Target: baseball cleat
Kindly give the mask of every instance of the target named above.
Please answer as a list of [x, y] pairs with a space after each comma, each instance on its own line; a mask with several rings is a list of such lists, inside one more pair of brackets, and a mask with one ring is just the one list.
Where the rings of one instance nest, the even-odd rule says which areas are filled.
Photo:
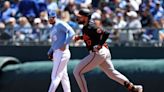
[[133, 87], [132, 90], [129, 92], [143, 92], [143, 88], [142, 85], [134, 85], [134, 89]]

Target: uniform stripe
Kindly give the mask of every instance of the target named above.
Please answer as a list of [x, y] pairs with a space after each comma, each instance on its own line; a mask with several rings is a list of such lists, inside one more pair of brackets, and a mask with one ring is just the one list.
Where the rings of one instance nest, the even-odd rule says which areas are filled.
[[[87, 65], [86, 65], [80, 70], [79, 75], [81, 74], [82, 70], [84, 70], [86, 67], [87, 66], [92, 62], [95, 57], [95, 52], [94, 55], [90, 61], [90, 63], [89, 61]], [[80, 78], [82, 82], [82, 84], [85, 90], [86, 90], [82, 79], [80, 75]]]

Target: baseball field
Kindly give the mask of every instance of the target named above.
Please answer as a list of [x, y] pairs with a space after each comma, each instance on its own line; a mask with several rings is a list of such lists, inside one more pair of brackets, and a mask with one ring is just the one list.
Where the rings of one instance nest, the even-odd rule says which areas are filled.
[[[4, 66], [1, 70], [0, 75], [1, 73], [0, 80], [0, 92], [47, 92], [50, 82], [50, 77], [52, 66], [52, 62], [50, 61], [35, 61], [31, 62], [28, 62], [13, 64], [12, 63]], [[136, 84], [142, 84], [144, 87], [144, 92], [163, 92], [164, 78], [164, 68], [163, 70], [164, 64], [164, 59], [113, 59], [112, 61], [116, 69], [126, 76], [130, 80]], [[112, 80], [107, 77], [99, 68], [95, 68], [95, 69], [85, 74], [86, 79], [88, 83], [88, 86], [89, 92], [128, 92], [124, 87]], [[79, 63], [80, 59], [71, 59], [69, 62], [68, 67], [68, 71], [70, 79], [72, 92], [80, 92], [75, 80], [72, 72], [75, 66]], [[58, 92], [63, 92], [60, 84], [60, 86], [57, 91]]]

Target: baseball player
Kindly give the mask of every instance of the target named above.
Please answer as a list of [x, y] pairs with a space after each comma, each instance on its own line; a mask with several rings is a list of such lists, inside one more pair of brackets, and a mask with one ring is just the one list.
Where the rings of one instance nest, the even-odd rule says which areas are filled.
[[76, 67], [73, 72], [76, 80], [78, 84], [81, 91], [82, 92], [88, 92], [86, 81], [83, 74], [91, 70], [97, 66], [110, 78], [114, 80], [124, 86], [131, 92], [143, 92], [143, 87], [140, 85], [135, 85], [126, 78], [126, 77], [116, 70], [115, 69], [111, 61], [111, 56], [110, 52], [106, 43], [106, 41], [110, 33], [101, 28], [99, 28], [93, 23], [89, 21], [90, 17], [91, 17], [91, 13], [89, 9], [81, 9], [77, 15], [77, 22], [84, 25], [82, 31], [83, 35], [81, 36], [75, 36], [74, 39], [76, 41], [82, 39], [83, 39], [86, 44], [86, 48], [87, 47], [90, 54], [83, 59], [81, 61]]
[[71, 92], [70, 85], [70, 83], [67, 71], [67, 64], [70, 58], [69, 44], [72, 39], [72, 38], [74, 35], [75, 34], [73, 29], [66, 23], [60, 20], [56, 19], [56, 15], [55, 11], [50, 11], [49, 14], [49, 23], [53, 25], [52, 26], [50, 33], [50, 37], [52, 41], [51, 47], [48, 52], [48, 58], [52, 60], [53, 60], [53, 67], [51, 77], [51, 83], [48, 92], [55, 92], [55, 91], [61, 81], [62, 86], [64, 90], [64, 92]]

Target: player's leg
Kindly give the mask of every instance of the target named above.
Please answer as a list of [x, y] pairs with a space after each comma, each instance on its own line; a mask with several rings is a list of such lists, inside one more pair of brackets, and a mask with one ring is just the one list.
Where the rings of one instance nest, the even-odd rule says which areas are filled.
[[62, 86], [64, 90], [64, 92], [71, 92], [71, 90], [69, 78], [67, 71], [67, 68], [66, 70], [67, 66], [66, 68], [64, 70], [63, 76], [61, 82]]
[[[61, 62], [60, 59], [62, 57], [57, 57], [53, 59], [53, 66], [51, 76], [51, 82], [48, 92], [55, 92], [56, 89], [60, 82], [61, 78], [58, 78], [59, 76], [59, 74], [57, 74], [57, 72], [59, 68]], [[59, 54], [58, 53], [58, 55], [59, 55]], [[53, 56], [54, 58], [54, 55]], [[56, 56], [57, 56], [57, 55], [56, 54]], [[58, 76], [58, 77], [57, 77], [57, 76]]]
[[63, 56], [63, 52], [59, 50], [55, 51], [55, 53], [53, 55], [54, 59], [53, 57], [53, 67], [51, 77], [51, 84], [48, 92], [55, 92], [55, 91], [57, 88], [62, 78], [63, 74], [64, 71], [63, 71], [67, 61], [63, 62], [65, 61], [61, 61], [64, 60]]
[[116, 81], [123, 85], [124, 85], [124, 82], [127, 81], [128, 82], [129, 81], [126, 77], [116, 70], [115, 70], [113, 65], [111, 61], [110, 60], [106, 60], [108, 61], [105, 61], [101, 64], [99, 65], [100, 69], [106, 73], [107, 75], [107, 76]]
[[80, 62], [76, 67], [74, 70], [74, 73], [73, 71], [76, 80], [80, 88], [81, 92], [88, 92], [86, 81], [83, 74], [91, 70], [97, 66], [97, 65], [101, 63], [102, 60], [103, 62], [103, 58], [100, 58], [96, 53], [92, 53], [90, 54], [82, 60]]
[[127, 88], [129, 88], [127, 89], [132, 91], [130, 92], [142, 92], [142, 86], [136, 86], [137, 90], [135, 89], [135, 85], [132, 84], [134, 83], [132, 83], [122, 74], [115, 69], [111, 61], [111, 55], [109, 51], [107, 50], [103, 50], [106, 51], [107, 55], [106, 60], [104, 62], [99, 65], [100, 69], [104, 71], [107, 75], [107, 76], [116, 81]]
[[[66, 57], [66, 59], [65, 57], [66, 62], [64, 69], [63, 74], [61, 81], [62, 86], [64, 90], [64, 92], [71, 92], [71, 90], [69, 78], [67, 70], [67, 65], [70, 58], [70, 52], [68, 51], [66, 51], [66, 54], [65, 52], [63, 56]], [[64, 59], [64, 58], [63, 58], [62, 63]], [[64, 60], [64, 62], [65, 62], [65, 61]]]

